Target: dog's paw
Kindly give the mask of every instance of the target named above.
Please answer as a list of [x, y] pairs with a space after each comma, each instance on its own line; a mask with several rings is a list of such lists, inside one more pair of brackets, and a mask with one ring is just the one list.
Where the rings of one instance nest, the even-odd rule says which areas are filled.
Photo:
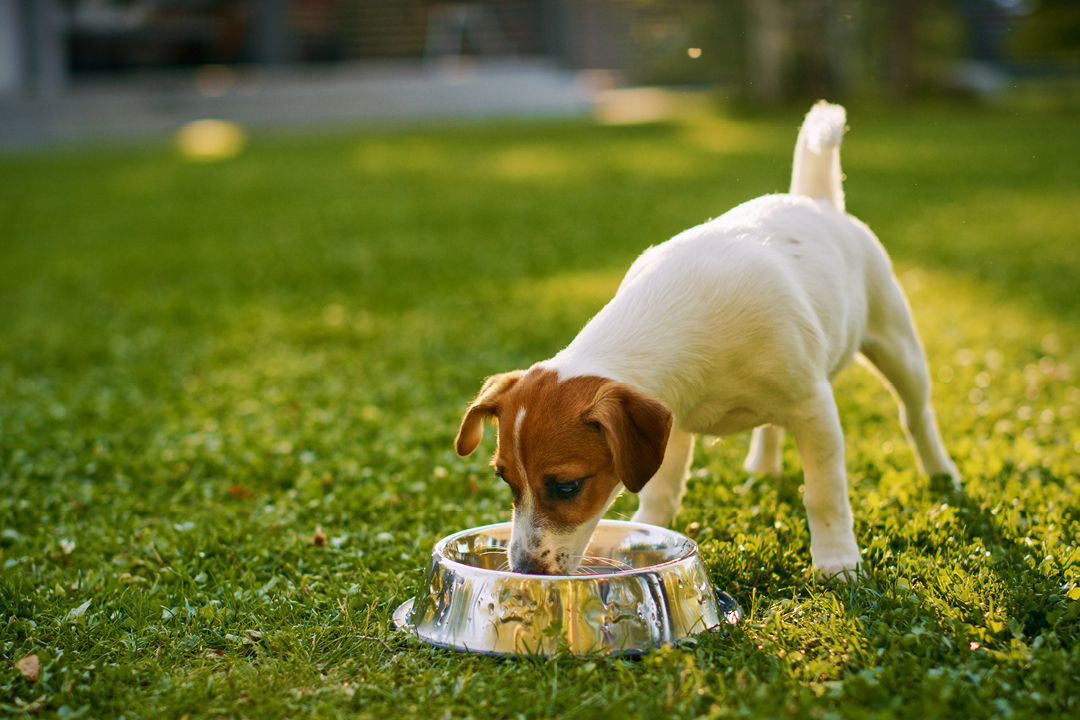
[[854, 584], [858, 583], [865, 573], [861, 553], [857, 550], [828, 555], [824, 554], [814, 554], [814, 568], [816, 577], [821, 581], [836, 580]]
[[931, 479], [931, 481], [936, 481], [942, 484], [951, 483], [951, 489], [958, 492], [963, 489], [962, 482], [962, 478], [959, 470], [954, 462], [948, 456], [939, 459], [937, 462], [928, 462], [923, 470]]
[[823, 569], [815, 565], [814, 574], [817, 580], [821, 582], [837, 581], [855, 585], [859, 584], [865, 575], [864, 565], [861, 562], [850, 568], [839, 565]]
[[940, 494], [959, 493], [963, 493], [963, 486], [959, 475], [947, 472], [943, 472], [930, 475], [929, 487], [931, 491]]

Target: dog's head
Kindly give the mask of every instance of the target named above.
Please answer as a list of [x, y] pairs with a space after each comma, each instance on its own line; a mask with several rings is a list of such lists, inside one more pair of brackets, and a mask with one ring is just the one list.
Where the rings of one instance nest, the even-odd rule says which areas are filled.
[[512, 570], [536, 574], [569, 574], [577, 569], [598, 520], [623, 487], [637, 493], [661, 466], [673, 416], [664, 404], [623, 383], [593, 375], [560, 379], [555, 371], [537, 366], [527, 372], [519, 371], [489, 377], [464, 417], [454, 446], [461, 457], [471, 454], [481, 442], [485, 420], [495, 420], [498, 425], [498, 446], [492, 461], [497, 476], [509, 485], [513, 494], [513, 525], [509, 553]]

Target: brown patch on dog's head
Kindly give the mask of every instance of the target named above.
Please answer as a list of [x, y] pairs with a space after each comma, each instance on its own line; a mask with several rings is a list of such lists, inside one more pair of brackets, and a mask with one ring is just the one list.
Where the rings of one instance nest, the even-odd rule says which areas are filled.
[[521, 370], [488, 377], [483, 385], [477, 397], [471, 405], [464, 416], [455, 441], [455, 449], [458, 455], [463, 457], [471, 454], [478, 447], [483, 435], [483, 424], [487, 419], [498, 418], [501, 397], [519, 380], [523, 373]]
[[[492, 418], [498, 420], [498, 447], [492, 462], [498, 473], [514, 490], [515, 510], [530, 516], [522, 520], [540, 532], [546, 529], [565, 535], [602, 514], [619, 484], [637, 493], [661, 466], [672, 422], [672, 413], [665, 405], [630, 386], [597, 375], [560, 379], [555, 371], [536, 366], [525, 374], [519, 371], [489, 378], [463, 420], [456, 444], [458, 454], [470, 454], [480, 442], [483, 419]], [[539, 546], [531, 568], [542, 562]]]

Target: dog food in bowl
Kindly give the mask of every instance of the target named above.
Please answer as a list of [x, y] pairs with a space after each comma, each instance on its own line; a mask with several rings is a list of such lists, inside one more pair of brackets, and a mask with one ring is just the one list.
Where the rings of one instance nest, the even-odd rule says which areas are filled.
[[599, 524], [576, 576], [530, 575], [510, 572], [507, 557], [511, 523], [483, 526], [454, 534], [436, 543], [424, 583], [415, 598], [403, 603], [394, 614], [394, 625], [432, 645], [467, 652], [503, 655], [533, 654], [550, 655], [565, 650], [575, 655], [638, 654], [741, 619], [741, 611], [729, 594], [717, 592], [710, 583], [696, 543], [680, 533], [646, 524], [604, 520]]

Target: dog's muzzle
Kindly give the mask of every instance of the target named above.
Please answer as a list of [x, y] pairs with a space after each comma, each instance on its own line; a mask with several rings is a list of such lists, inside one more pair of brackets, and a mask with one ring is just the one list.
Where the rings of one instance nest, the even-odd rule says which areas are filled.
[[553, 569], [549, 567], [547, 563], [544, 563], [535, 558], [527, 558], [521, 561], [511, 563], [511, 567], [514, 572], [526, 574], [543, 575], [556, 574]]
[[508, 551], [511, 571], [525, 574], [548, 575], [561, 574], [559, 569], [553, 561], [551, 551], [537, 552], [532, 552], [521, 545], [512, 543]]

